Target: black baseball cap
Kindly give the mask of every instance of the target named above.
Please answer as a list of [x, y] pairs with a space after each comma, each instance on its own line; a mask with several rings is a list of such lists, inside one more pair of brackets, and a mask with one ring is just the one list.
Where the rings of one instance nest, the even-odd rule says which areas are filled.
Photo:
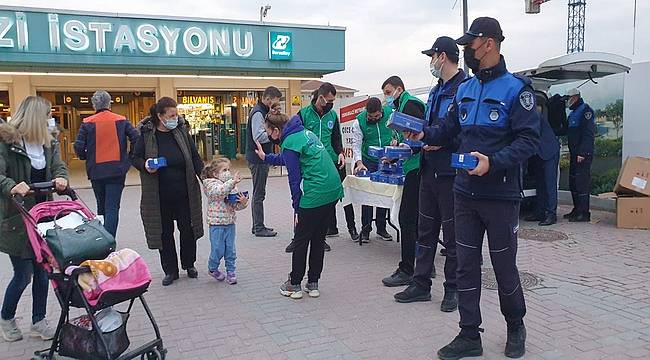
[[502, 33], [502, 31], [499, 23], [496, 19], [488, 17], [479, 17], [473, 21], [471, 25], [469, 30], [463, 36], [456, 40], [456, 44], [461, 45], [461, 46], [470, 44], [475, 38], [480, 37], [486, 37], [493, 38], [499, 41], [503, 41], [505, 38]]
[[459, 54], [459, 50], [457, 45], [455, 41], [451, 38], [447, 36], [443, 36], [436, 39], [431, 48], [423, 51], [421, 53], [431, 57], [435, 53], [441, 54], [439, 53], [445, 52], [450, 58], [454, 59], [458, 59]]

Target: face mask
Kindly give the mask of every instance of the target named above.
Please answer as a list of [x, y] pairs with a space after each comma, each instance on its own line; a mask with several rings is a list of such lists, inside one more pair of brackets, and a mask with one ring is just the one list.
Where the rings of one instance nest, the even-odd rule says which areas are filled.
[[442, 64], [440, 68], [437, 68], [435, 67], [438, 62], [440, 58], [433, 62], [435, 63], [430, 64], [430, 71], [433, 76], [437, 78], [441, 78], [442, 76]]
[[172, 118], [171, 118], [164, 121], [163, 124], [168, 130], [174, 130], [178, 125], [178, 118], [176, 117]]
[[55, 131], [56, 129], [56, 123], [54, 118], [51, 118], [47, 120], [48, 124], [48, 131], [51, 133]]
[[464, 51], [464, 60], [467, 67], [471, 69], [473, 73], [477, 73], [479, 71], [480, 67], [480, 60], [483, 58], [479, 59], [478, 60], [475, 56], [477, 50], [484, 46], [487, 42], [486, 40], [483, 44], [476, 49], [474, 49], [470, 46], [465, 48]]
[[334, 104], [329, 102], [323, 98], [323, 99], [325, 102], [326, 103], [322, 106], [323, 112], [323, 114], [325, 114], [332, 110]]
[[222, 182], [225, 182], [232, 179], [233, 178], [231, 173], [229, 170], [225, 170], [220, 173], [218, 177]]
[[397, 92], [397, 88], [393, 93], [392, 95], [389, 95], [385, 97], [386, 102], [389, 107], [394, 108], [395, 108], [394, 101], [395, 103], [396, 97], [395, 99], [395, 95]]

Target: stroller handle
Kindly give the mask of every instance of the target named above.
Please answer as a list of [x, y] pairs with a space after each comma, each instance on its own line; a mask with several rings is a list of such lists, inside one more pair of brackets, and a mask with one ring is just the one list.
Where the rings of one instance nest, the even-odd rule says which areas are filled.
[[[28, 184], [31, 192], [25, 196], [48, 195], [53, 193], [57, 193], [58, 195], [67, 196], [74, 201], [79, 199], [76, 193], [71, 187], [67, 187], [62, 191], [56, 190], [55, 185], [53, 181], [49, 182], [43, 182]], [[13, 197], [16, 202], [20, 204], [24, 203], [24, 196], [16, 194], [14, 194]]]

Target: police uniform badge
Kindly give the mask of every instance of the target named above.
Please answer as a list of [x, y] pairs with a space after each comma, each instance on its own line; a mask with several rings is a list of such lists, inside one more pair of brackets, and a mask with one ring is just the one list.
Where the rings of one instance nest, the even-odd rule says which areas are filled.
[[327, 125], [329, 129], [333, 129], [334, 125], [334, 122], [330, 120], [327, 124]]
[[591, 111], [587, 111], [584, 116], [585, 116], [585, 119], [590, 120], [592, 119], [593, 113]]
[[520, 94], [519, 100], [522, 107], [527, 111], [529, 111], [533, 109], [535, 103], [535, 99], [533, 93], [529, 91], [525, 91]]
[[490, 120], [494, 122], [498, 120], [499, 118], [499, 113], [497, 109], [492, 109], [490, 112], [489, 116]]

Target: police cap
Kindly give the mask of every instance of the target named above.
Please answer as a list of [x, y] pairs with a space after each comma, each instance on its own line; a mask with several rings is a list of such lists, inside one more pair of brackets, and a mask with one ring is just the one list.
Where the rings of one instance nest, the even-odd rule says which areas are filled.
[[461, 46], [470, 44], [476, 37], [487, 37], [492, 38], [500, 42], [505, 39], [502, 32], [499, 22], [495, 19], [490, 17], [479, 17], [473, 21], [468, 31], [463, 36], [456, 40], [456, 43]]

